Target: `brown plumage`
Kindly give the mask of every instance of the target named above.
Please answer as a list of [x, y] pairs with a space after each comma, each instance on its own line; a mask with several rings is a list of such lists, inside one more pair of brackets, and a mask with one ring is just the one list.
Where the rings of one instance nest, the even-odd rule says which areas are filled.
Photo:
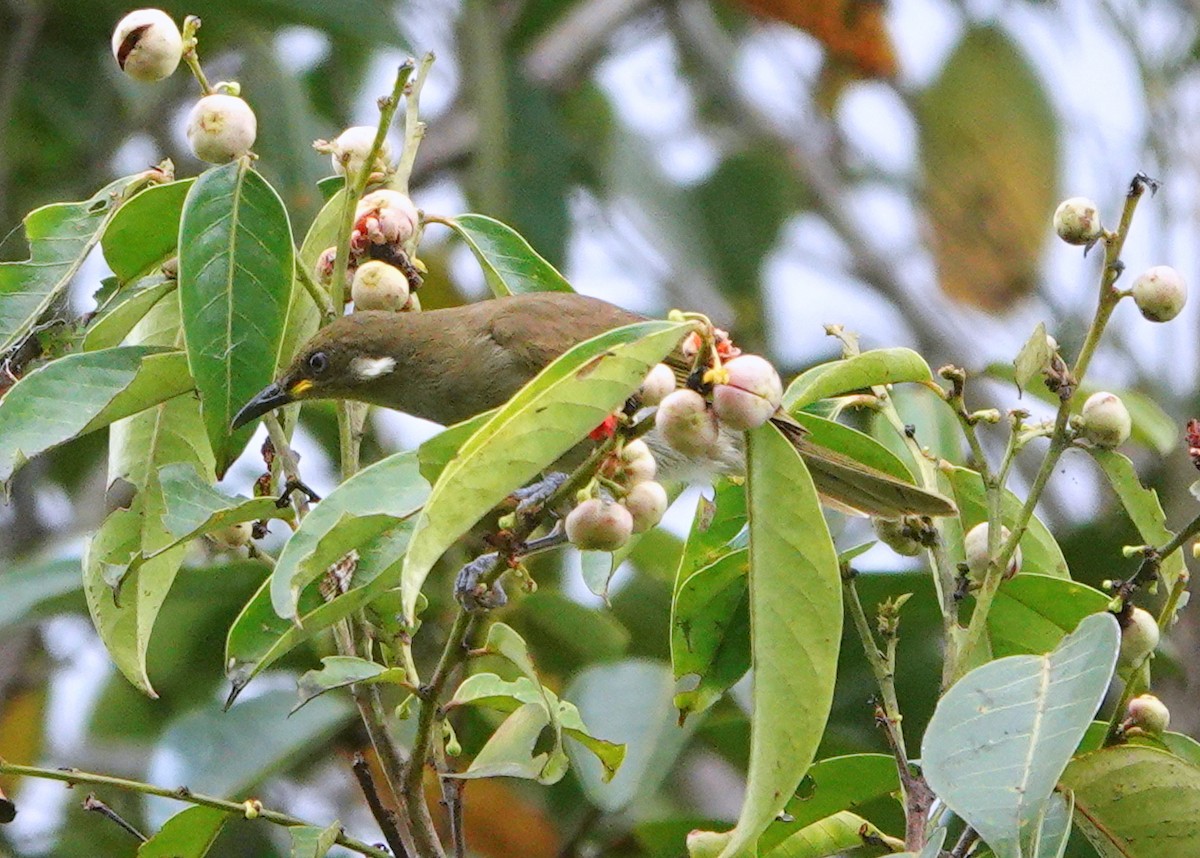
[[[279, 379], [243, 408], [234, 421], [235, 427], [295, 399], [351, 399], [390, 408], [448, 425], [500, 406], [537, 373], [572, 346], [614, 328], [641, 321], [644, 317], [598, 299], [570, 293], [544, 292], [495, 299], [453, 308], [412, 313], [358, 312], [334, 321], [309, 340]], [[956, 510], [946, 498], [904, 482], [810, 441], [800, 425], [781, 410], [773, 419], [804, 458], [822, 497], [838, 508], [891, 517], [904, 514], [949, 515]], [[680, 456], [652, 433], [647, 437], [664, 472], [684, 479], [703, 471], [737, 472], [743, 467], [742, 434], [723, 431], [721, 448], [712, 460], [696, 461]], [[687, 375], [688, 361], [677, 352], [667, 359], [680, 375]]]

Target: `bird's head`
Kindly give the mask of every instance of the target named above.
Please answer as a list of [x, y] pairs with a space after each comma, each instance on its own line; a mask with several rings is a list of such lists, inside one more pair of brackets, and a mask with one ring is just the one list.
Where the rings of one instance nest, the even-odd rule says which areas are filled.
[[367, 316], [384, 315], [391, 317], [396, 314], [357, 313], [340, 319], [323, 329], [303, 346], [290, 364], [273, 383], [264, 388], [242, 407], [233, 419], [231, 428], [236, 429], [277, 408], [293, 402], [312, 399], [351, 399], [372, 401], [371, 387], [394, 372], [397, 359], [389, 353], [389, 343], [383, 341]]

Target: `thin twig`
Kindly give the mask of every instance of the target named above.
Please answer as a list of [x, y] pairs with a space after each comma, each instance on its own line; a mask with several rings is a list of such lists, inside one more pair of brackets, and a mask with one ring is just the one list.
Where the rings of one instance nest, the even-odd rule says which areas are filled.
[[147, 837], [110, 807], [102, 801], [93, 793], [89, 793], [82, 802], [82, 806], [85, 811], [96, 813], [108, 819], [143, 843], [147, 841]]
[[450, 823], [451, 839], [454, 858], [466, 858], [467, 853], [463, 814], [464, 812], [463, 797], [466, 781], [458, 778], [448, 777], [440, 777], [443, 800]]
[[951, 858], [964, 858], [968, 854], [979, 839], [979, 833], [970, 827], [966, 827], [956, 844], [950, 852]]
[[[396, 814], [385, 806], [380, 798], [366, 758], [360, 753], [356, 753], [352, 763], [352, 770], [374, 818], [381, 823], [382, 834], [396, 858], [407, 858], [408, 852], [400, 837]], [[385, 820], [389, 824], [383, 824]]]

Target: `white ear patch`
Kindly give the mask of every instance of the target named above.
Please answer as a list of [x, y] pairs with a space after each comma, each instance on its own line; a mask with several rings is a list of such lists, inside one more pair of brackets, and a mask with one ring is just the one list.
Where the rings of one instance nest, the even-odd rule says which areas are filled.
[[353, 375], [360, 380], [368, 380], [377, 378], [392, 372], [396, 363], [395, 359], [389, 356], [379, 357], [372, 357], [360, 356], [353, 359], [350, 365]]

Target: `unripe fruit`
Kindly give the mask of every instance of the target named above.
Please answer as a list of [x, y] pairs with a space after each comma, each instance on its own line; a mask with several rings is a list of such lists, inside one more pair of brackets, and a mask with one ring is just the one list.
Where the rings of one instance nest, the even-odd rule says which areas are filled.
[[656, 406], [668, 395], [676, 389], [677, 384], [674, 371], [668, 366], [660, 363], [650, 370], [640, 389], [640, 398], [643, 405], [648, 406]]
[[129, 76], [139, 81], [150, 82], [161, 80], [173, 73], [181, 60], [183, 48], [180, 30], [171, 17], [159, 9], [148, 8], [132, 11], [119, 21], [113, 33], [111, 43], [113, 54], [120, 68]]
[[1114, 448], [1127, 441], [1131, 433], [1131, 418], [1122, 400], [1114, 394], [1106, 392], [1097, 392], [1088, 398], [1082, 407], [1080, 428], [1084, 436], [1097, 446], [1104, 448]]
[[642, 533], [658, 524], [667, 510], [669, 499], [665, 489], [660, 483], [651, 480], [637, 483], [621, 501], [632, 516], [632, 528], [634, 533]]
[[[360, 171], [373, 145], [377, 130], [374, 126], [353, 126], [342, 132], [332, 143], [331, 159], [335, 174], [342, 176], [356, 176]], [[385, 138], [378, 152], [376, 160], [372, 167], [372, 172], [381, 172], [386, 170], [391, 160], [390, 146]]]
[[396, 191], [383, 189], [364, 196], [359, 202], [356, 211], [354, 227], [351, 234], [351, 249], [357, 252], [364, 252], [368, 245], [402, 245], [414, 236], [419, 222], [419, 213], [409, 197]]
[[1152, 614], [1144, 609], [1135, 607], [1131, 612], [1128, 622], [1121, 630], [1121, 640], [1118, 661], [1119, 667], [1132, 668], [1138, 665], [1154, 651], [1160, 641], [1160, 630], [1156, 620]]
[[[971, 580], [976, 583], [983, 583], [989, 561], [989, 527], [987, 522], [981, 522], [969, 530], [964, 538], [964, 550]], [[1019, 572], [1022, 561], [1022, 553], [1018, 545], [1010, 561], [1004, 576], [1005, 581], [1011, 578]], [[1002, 526], [999, 543], [1001, 547], [1012, 535], [1007, 527]]]
[[747, 354], [729, 360], [723, 367], [727, 374], [726, 382], [715, 384], [713, 391], [713, 411], [721, 423], [734, 430], [747, 431], [761, 426], [777, 411], [782, 400], [783, 391], [780, 377], [770, 362], [760, 356]]
[[1187, 299], [1187, 286], [1181, 274], [1175, 269], [1169, 266], [1155, 266], [1142, 273], [1135, 281], [1132, 287], [1133, 299], [1145, 319], [1155, 322], [1166, 322], [1174, 318], [1182, 311]]
[[362, 264], [355, 272], [352, 285], [352, 299], [356, 310], [401, 310], [409, 300], [409, 285], [406, 277], [401, 271], [388, 263], [376, 260], [372, 260]]
[[1168, 729], [1170, 722], [1170, 714], [1168, 708], [1155, 696], [1151, 694], [1143, 694], [1132, 699], [1129, 704], [1126, 725], [1127, 730], [1132, 727], [1152, 736], [1159, 736]]
[[639, 438], [624, 445], [619, 458], [619, 471], [616, 478], [628, 488], [649, 480], [653, 480], [657, 472], [657, 463], [648, 445]]
[[241, 522], [219, 529], [208, 534], [208, 538], [219, 548], [226, 550], [232, 550], [247, 545], [250, 541], [252, 534], [252, 522]]
[[565, 522], [566, 533], [570, 542], [582, 550], [614, 551], [624, 545], [629, 539], [633, 531], [633, 517], [627, 508], [617, 503], [599, 498], [592, 498], [582, 502], [569, 513]]
[[703, 397], [692, 389], [679, 389], [670, 394], [659, 404], [655, 417], [656, 427], [663, 438], [670, 446], [687, 456], [698, 457], [710, 455], [716, 448], [719, 438], [719, 430], [715, 415], [708, 409]]
[[1062, 240], [1073, 245], [1087, 245], [1097, 240], [1103, 232], [1097, 205], [1091, 200], [1083, 197], [1074, 197], [1063, 201], [1055, 211], [1053, 220], [1055, 231]]
[[241, 97], [220, 93], [205, 96], [196, 103], [189, 115], [187, 123], [187, 138], [195, 156], [205, 162], [216, 164], [226, 163], [247, 153], [255, 142], [257, 126], [255, 113]]
[[881, 541], [887, 545], [898, 554], [911, 557], [919, 555], [925, 547], [912, 534], [912, 527], [903, 519], [891, 519], [875, 517], [872, 521], [874, 531]]

